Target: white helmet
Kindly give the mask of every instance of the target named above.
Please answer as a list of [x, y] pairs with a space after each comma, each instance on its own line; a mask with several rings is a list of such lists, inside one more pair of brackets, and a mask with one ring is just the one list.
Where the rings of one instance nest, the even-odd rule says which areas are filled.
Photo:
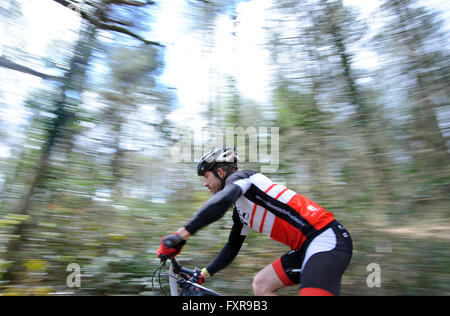
[[203, 155], [199, 162], [197, 167], [197, 171], [199, 176], [203, 176], [206, 171], [212, 170], [215, 165], [222, 162], [229, 163], [237, 163], [239, 160], [239, 158], [236, 151], [235, 152], [235, 147], [230, 146], [226, 147], [225, 146], [221, 148], [214, 148], [209, 152]]

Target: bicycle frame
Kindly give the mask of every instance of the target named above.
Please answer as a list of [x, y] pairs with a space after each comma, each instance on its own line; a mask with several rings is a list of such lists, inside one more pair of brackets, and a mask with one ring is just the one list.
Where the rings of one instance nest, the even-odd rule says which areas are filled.
[[178, 274], [174, 273], [174, 268], [172, 263], [169, 267], [169, 279], [170, 295], [173, 296], [179, 296], [179, 288], [177, 280], [177, 275]]

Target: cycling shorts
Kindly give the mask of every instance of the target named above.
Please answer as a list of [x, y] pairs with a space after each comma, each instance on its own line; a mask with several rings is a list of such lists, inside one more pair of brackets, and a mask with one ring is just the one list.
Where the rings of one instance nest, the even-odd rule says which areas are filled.
[[335, 220], [323, 229], [315, 237], [303, 244], [301, 248], [288, 252], [272, 263], [272, 265], [277, 275], [286, 287], [300, 283], [300, 292], [304, 289], [321, 289], [332, 295], [340, 295], [341, 278], [351, 259], [352, 253], [352, 240], [350, 235], [344, 227]]

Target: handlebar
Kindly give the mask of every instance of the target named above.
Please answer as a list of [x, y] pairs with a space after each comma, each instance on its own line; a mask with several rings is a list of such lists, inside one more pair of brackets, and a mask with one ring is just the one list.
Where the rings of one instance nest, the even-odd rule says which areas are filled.
[[[199, 284], [199, 280], [201, 275], [201, 271], [197, 268], [193, 270], [184, 267], [174, 258], [170, 259], [171, 263], [171, 266], [169, 270], [169, 277], [170, 291], [171, 295], [179, 296], [220, 296], [220, 294], [209, 289]], [[165, 265], [166, 260], [162, 260], [163, 262], [161, 266]], [[177, 292], [180, 288], [182, 289], [181, 293]], [[175, 276], [179, 276], [179, 278]]]
[[[176, 274], [181, 274], [179, 273], [185, 274], [184, 279], [189, 280], [189, 281], [194, 283], [198, 283], [201, 275], [201, 271], [197, 268], [193, 270], [186, 268], [182, 267], [176, 260], [177, 259], [173, 258], [171, 260], [170, 258], [173, 268], [173, 272]], [[166, 247], [170, 248], [174, 248], [175, 247], [181, 243], [185, 241], [184, 240], [179, 234], [174, 234], [167, 236], [163, 239], [163, 243]], [[163, 260], [161, 261], [166, 261], [167, 259]]]
[[188, 275], [192, 276], [194, 275], [196, 271], [194, 270], [189, 269], [184, 267], [180, 264], [177, 262], [175, 258], [171, 259], [170, 259], [173, 266], [173, 270], [175, 274], [183, 273]]
[[173, 272], [176, 274], [183, 274], [186, 276], [182, 276], [187, 280], [188, 280], [193, 283], [198, 283], [201, 274], [201, 270], [197, 268], [193, 270], [186, 268], [182, 266], [177, 262], [175, 258], [174, 257], [171, 261], [173, 268]]

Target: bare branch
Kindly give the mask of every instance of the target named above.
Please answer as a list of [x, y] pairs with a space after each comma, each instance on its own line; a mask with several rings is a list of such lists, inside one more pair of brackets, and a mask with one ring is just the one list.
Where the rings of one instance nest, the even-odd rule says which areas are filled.
[[[97, 18], [78, 8], [77, 13], [78, 11], [82, 18], [87, 20], [91, 23], [102, 29], [109, 30], [125, 34], [137, 39], [143, 42], [148, 45], [153, 45], [163, 47], [163, 45], [157, 42], [148, 40], [124, 27], [117, 25], [116, 24], [126, 25], [131, 25], [126, 22], [120, 22], [116, 20], [105, 18], [102, 20], [114, 23], [116, 23], [112, 24], [102, 22]], [[121, 4], [138, 6], [142, 6], [156, 4], [152, 1], [141, 2], [130, 0], [110, 0], [110, 3], [117, 4]], [[53, 0], [56, 2], [64, 6], [69, 8], [73, 8], [74, 4], [73, 2], [66, 0]]]
[[110, 0], [111, 3], [116, 4], [122, 4], [134, 6], [138, 6], [140, 7], [148, 5], [153, 5], [156, 3], [153, 1], [147, 1], [143, 2], [132, 0]]
[[127, 26], [133, 27], [136, 25], [133, 22], [117, 20], [109, 17], [102, 17], [101, 20], [105, 22], [117, 24]]
[[158, 46], [163, 47], [163, 45], [157, 42], [147, 40], [135, 33], [126, 28], [116, 25], [109, 24], [103, 23], [97, 23], [99, 22], [95, 23], [99, 28], [113, 31], [125, 34], [135, 38], [145, 43], [145, 44]]
[[56, 2], [66, 7], [70, 7], [77, 3], [72, 2], [74, 1], [62, 0], [53, 0]]
[[20, 72], [28, 74], [39, 77], [43, 79], [58, 79], [58, 77], [53, 76], [37, 71], [26, 66], [21, 65], [14, 62], [10, 60], [4, 56], [0, 56], [0, 67], [8, 68], [9, 69]]

